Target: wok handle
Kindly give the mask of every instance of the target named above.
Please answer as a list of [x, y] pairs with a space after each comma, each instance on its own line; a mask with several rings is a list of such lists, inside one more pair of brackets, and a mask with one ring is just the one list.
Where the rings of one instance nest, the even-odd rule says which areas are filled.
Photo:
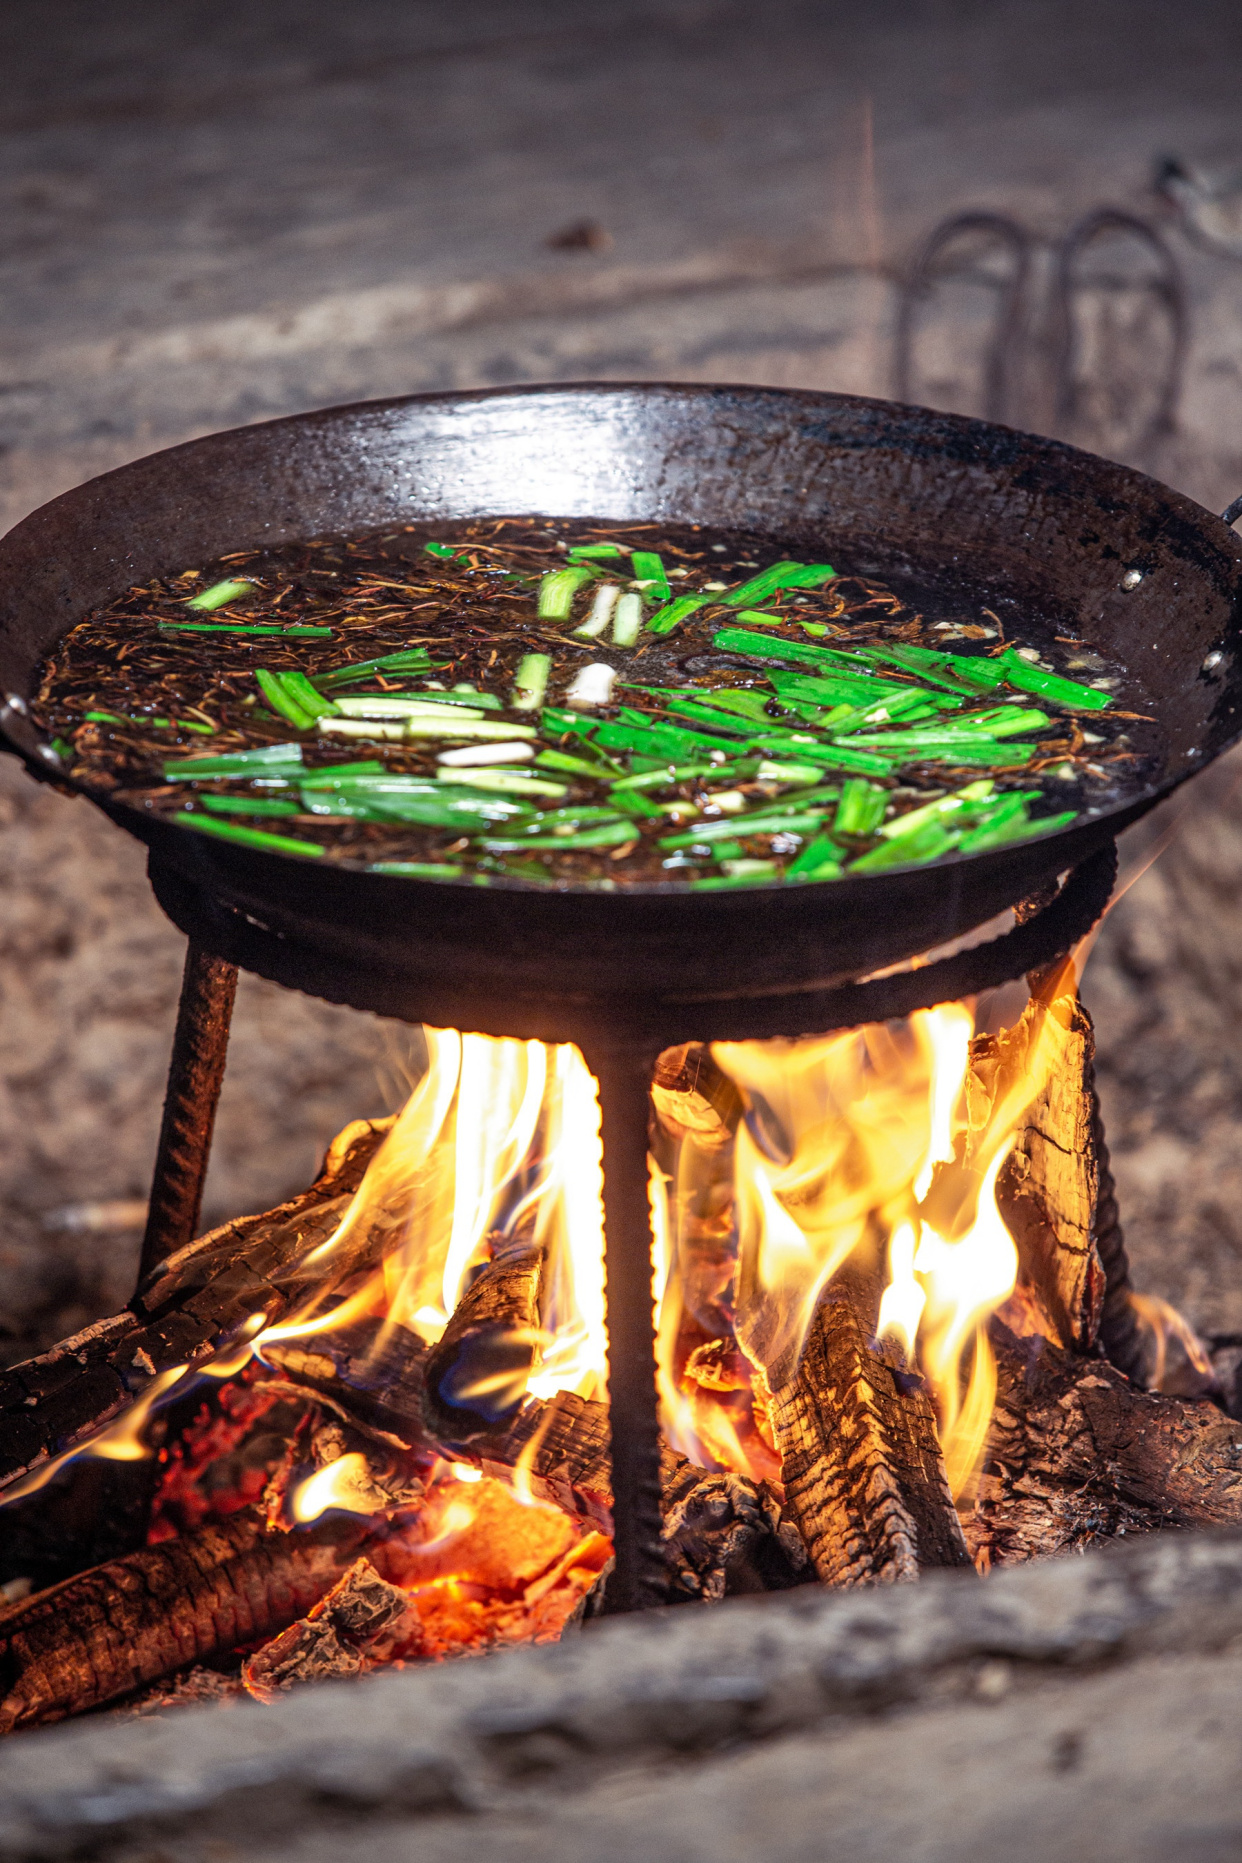
[[1221, 514], [1222, 520], [1226, 525], [1232, 525], [1242, 514], [1242, 495], [1232, 501]]

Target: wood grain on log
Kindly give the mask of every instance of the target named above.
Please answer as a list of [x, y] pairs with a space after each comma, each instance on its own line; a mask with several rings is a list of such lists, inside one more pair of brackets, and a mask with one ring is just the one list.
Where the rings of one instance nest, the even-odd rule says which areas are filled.
[[853, 1586], [915, 1579], [923, 1569], [970, 1563], [945, 1476], [931, 1401], [921, 1381], [895, 1371], [870, 1345], [848, 1288], [834, 1281], [815, 1312], [795, 1375], [774, 1396], [771, 1417], [782, 1460], [787, 1510], [799, 1528], [820, 1579], [831, 1585]]
[[266, 1533], [257, 1516], [249, 1512], [185, 1538], [144, 1549], [70, 1579], [0, 1613], [1, 1734], [94, 1708], [192, 1663], [225, 1654], [240, 1644], [271, 1636], [302, 1615], [332, 1587], [350, 1563], [366, 1530], [360, 1523], [340, 1522], [294, 1533]]
[[525, 1396], [526, 1380], [536, 1358], [539, 1334], [539, 1294], [542, 1260], [541, 1250], [523, 1243], [505, 1244], [497, 1237], [495, 1255], [461, 1296], [439, 1341], [429, 1350], [423, 1365], [424, 1405], [429, 1435], [447, 1449], [456, 1449], [506, 1429], [514, 1419]]
[[1039, 1088], [1020, 1115], [1013, 1148], [997, 1183], [997, 1203], [1019, 1251], [1019, 1292], [1028, 1307], [1036, 1306], [1048, 1337], [1067, 1350], [1090, 1353], [1095, 1347], [1103, 1310], [1106, 1277], [1096, 1248], [1095, 1221], [1100, 1184], [1093, 1085], [1094, 1032], [1089, 1016], [1063, 969], [1037, 979], [1043, 990], [1011, 1028], [973, 1041], [967, 1083], [967, 1162], [996, 1105], [1036, 1076]]
[[1242, 1521], [1242, 1424], [1205, 1400], [1193, 1402], [1136, 1389], [1126, 1377], [1102, 1359], [1088, 1360], [1062, 1352], [1041, 1337], [1018, 1338], [994, 1319], [991, 1331], [998, 1362], [998, 1394], [975, 1510], [967, 1525], [967, 1542], [981, 1568], [1085, 1549], [1116, 1537], [1161, 1529], [1229, 1525]]

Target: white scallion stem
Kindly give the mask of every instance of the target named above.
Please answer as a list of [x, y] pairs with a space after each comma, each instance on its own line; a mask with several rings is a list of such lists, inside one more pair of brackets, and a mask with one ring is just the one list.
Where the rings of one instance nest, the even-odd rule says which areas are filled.
[[543, 702], [551, 666], [551, 657], [545, 654], [528, 654], [523, 657], [516, 670], [514, 688], [510, 703], [512, 708], [519, 711], [539, 710]]
[[601, 662], [586, 665], [577, 672], [566, 693], [566, 704], [578, 709], [591, 709], [608, 705], [611, 701], [613, 689], [618, 676], [615, 668]]
[[436, 760], [439, 765], [454, 767], [469, 767], [493, 765], [510, 765], [533, 760], [535, 752], [530, 743], [494, 743], [467, 746], [439, 753]]
[[575, 637], [589, 639], [598, 637], [604, 633], [612, 616], [621, 592], [618, 584], [604, 583], [597, 590], [586, 621], [573, 631]]
[[641, 596], [636, 593], [626, 592], [617, 601], [611, 641], [618, 647], [630, 647], [636, 644], [643, 622], [643, 606]]

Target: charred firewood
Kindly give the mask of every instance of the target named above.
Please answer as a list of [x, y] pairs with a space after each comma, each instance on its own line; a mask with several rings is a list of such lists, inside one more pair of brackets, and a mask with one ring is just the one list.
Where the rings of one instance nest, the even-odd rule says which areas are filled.
[[984, 1127], [994, 1107], [1022, 1081], [1037, 1076], [1041, 1085], [1021, 1115], [1013, 1148], [997, 1182], [997, 1204], [1018, 1248], [1019, 1298], [1038, 1309], [1046, 1335], [1067, 1351], [1093, 1352], [1104, 1310], [1106, 1277], [1097, 1246], [1096, 1218], [1102, 1186], [1093, 1087], [1094, 1032], [1089, 1014], [1077, 998], [1073, 972], [1062, 967], [1032, 979], [1037, 992], [1016, 1024], [1000, 1033], [974, 1040], [967, 1084], [968, 1123], [972, 1134]]
[[[662, 1535], [669, 1578], [668, 1603], [762, 1589], [780, 1589], [796, 1583], [808, 1560], [796, 1526], [784, 1518], [771, 1489], [740, 1474], [702, 1470], [665, 1444], [661, 1456]], [[610, 1534], [612, 1501], [608, 1457], [609, 1429], [606, 1405], [563, 1392], [545, 1403], [528, 1405], [503, 1439], [489, 1441], [480, 1461], [484, 1473], [501, 1477], [519, 1466], [536, 1496], [593, 1521]]]
[[348, 1677], [361, 1673], [366, 1649], [403, 1617], [409, 1604], [405, 1593], [384, 1579], [365, 1557], [358, 1559], [302, 1620], [291, 1625], [243, 1663], [242, 1680], [249, 1693], [265, 1703], [300, 1683]]
[[424, 1413], [429, 1437], [444, 1448], [455, 1452], [493, 1434], [502, 1434], [520, 1410], [539, 1345], [539, 1292], [542, 1252], [523, 1241], [494, 1238], [494, 1255], [461, 1297], [441, 1338], [428, 1353], [423, 1368]]
[[832, 1283], [816, 1311], [794, 1376], [773, 1395], [772, 1422], [782, 1456], [787, 1510], [799, 1528], [821, 1581], [832, 1585], [853, 1586], [915, 1579], [924, 1568], [968, 1565], [969, 1558], [945, 1475], [932, 1404], [920, 1378], [897, 1371], [870, 1344], [850, 1290], [840, 1279]]
[[1041, 1336], [1019, 1338], [994, 1319], [990, 1330], [998, 1363], [998, 1390], [986, 1458], [966, 1536], [980, 1568], [1084, 1549], [1115, 1537], [1163, 1529], [1237, 1524], [1242, 1518], [1242, 1423], [1225, 1415], [1210, 1400], [1192, 1401], [1139, 1390], [1122, 1374], [1102, 1359], [1086, 1360], [1062, 1352]]
[[423, 1393], [423, 1367], [428, 1347], [415, 1333], [397, 1323], [369, 1318], [300, 1339], [282, 1340], [264, 1348], [264, 1359], [296, 1384], [343, 1410], [357, 1427], [410, 1449], [427, 1446]]
[[703, 1149], [728, 1148], [742, 1119], [742, 1098], [734, 1082], [717, 1066], [706, 1043], [687, 1043], [662, 1052], [655, 1065], [650, 1097], [661, 1128], [674, 1140], [691, 1138]]
[[[164, 1368], [206, 1355], [256, 1311], [274, 1319], [315, 1285], [315, 1269], [301, 1265], [312, 1246], [331, 1237], [392, 1121], [356, 1121], [342, 1132], [329, 1151], [320, 1176], [308, 1191], [273, 1211], [228, 1223], [168, 1258], [124, 1313], [96, 1324], [47, 1353], [0, 1374], [0, 1480], [10, 1481], [112, 1418]], [[346, 1267], [358, 1268], [377, 1244], [362, 1233]]]
[[256, 1515], [248, 1513], [185, 1538], [147, 1548], [68, 1580], [0, 1613], [0, 1669], [6, 1690], [0, 1705], [0, 1733], [67, 1717], [118, 1698], [154, 1680], [281, 1630], [323, 1596], [349, 1564], [366, 1529], [355, 1522], [335, 1522], [297, 1533], [266, 1533]]
[[677, 1465], [662, 1467], [663, 1542], [669, 1574], [669, 1603], [693, 1599], [712, 1601], [731, 1595], [785, 1589], [813, 1576], [806, 1546], [793, 1520], [786, 1520], [771, 1488], [732, 1471], [709, 1472], [677, 1457]]

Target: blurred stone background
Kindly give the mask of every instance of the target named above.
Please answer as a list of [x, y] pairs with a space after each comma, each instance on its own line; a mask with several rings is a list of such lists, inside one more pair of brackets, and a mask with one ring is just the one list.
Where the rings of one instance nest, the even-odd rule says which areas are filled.
[[[1217, 510], [1242, 489], [1242, 39], [1226, 0], [920, 0], [766, 0], [613, 0], [607, 8], [568, 0], [353, 0], [353, 4], [169, 0], [9, 0], [0, 134], [0, 520], [6, 525], [83, 478], [204, 431], [339, 401], [439, 387], [586, 377], [714, 379], [892, 394], [1052, 432], [1151, 470]], [[0, 764], [0, 1354], [12, 1360], [125, 1302], [131, 1287], [182, 961], [182, 943], [148, 896], [141, 852], [84, 803], [67, 800]], [[1085, 985], [1099, 1025], [1101, 1086], [1138, 1278], [1212, 1333], [1242, 1332], [1242, 940], [1242, 833], [1228, 760], [1186, 792], [1178, 834], [1106, 922]], [[335, 1128], [398, 1100], [411, 1033], [243, 979], [207, 1197], [208, 1220], [272, 1203], [305, 1181]], [[929, 256], [932, 231], [964, 212], [992, 217], [949, 233]], [[1132, 863], [1163, 831], [1135, 830]], [[1089, 220], [1102, 207], [1141, 224]]]

